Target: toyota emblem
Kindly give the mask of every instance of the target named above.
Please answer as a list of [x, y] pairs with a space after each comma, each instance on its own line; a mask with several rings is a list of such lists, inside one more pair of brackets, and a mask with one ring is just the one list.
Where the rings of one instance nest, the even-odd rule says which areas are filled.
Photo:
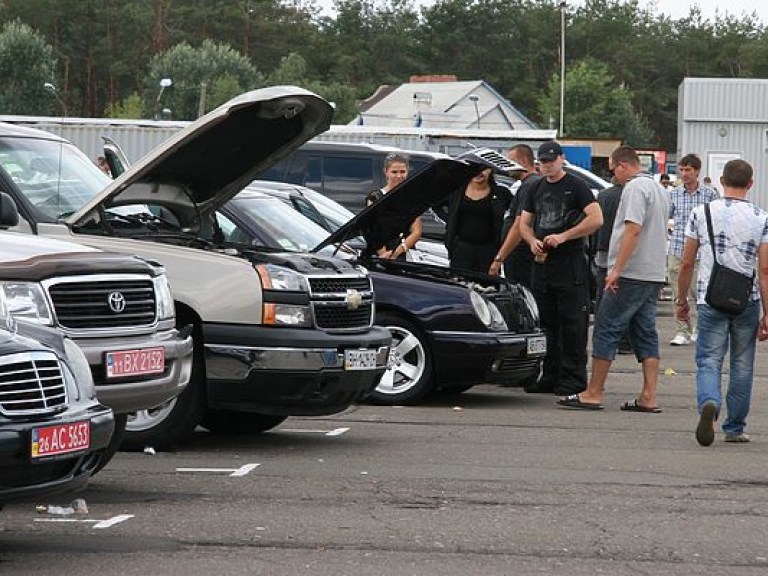
[[349, 310], [354, 310], [358, 309], [361, 305], [363, 300], [362, 296], [357, 290], [353, 289], [348, 289], [346, 294], [345, 301], [346, 305]]
[[125, 298], [123, 294], [119, 292], [111, 292], [108, 296], [107, 300], [109, 307], [112, 311], [116, 313], [120, 313], [124, 311], [126, 306], [126, 302]]

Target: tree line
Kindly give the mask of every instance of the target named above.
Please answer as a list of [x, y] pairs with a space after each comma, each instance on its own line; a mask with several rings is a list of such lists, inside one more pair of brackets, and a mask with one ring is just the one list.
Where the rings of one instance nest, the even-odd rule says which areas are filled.
[[684, 77], [768, 77], [768, 33], [756, 14], [725, 14], [712, 21], [695, 9], [685, 18], [673, 19], [630, 0], [587, 0], [583, 6], [562, 6], [558, 0], [439, 0], [430, 6], [418, 7], [410, 0], [335, 0], [335, 15], [323, 15], [314, 0], [3, 0], [0, 5], [0, 114], [192, 119], [242, 91], [276, 83], [301, 85], [336, 103], [336, 123], [347, 123], [357, 116], [356, 102], [371, 95], [379, 85], [406, 83], [411, 75], [454, 74], [461, 80], [485, 80], [522, 112], [545, 128], [559, 115], [561, 15], [566, 19], [565, 132], [567, 136], [621, 138], [631, 145], [675, 150], [678, 86]]

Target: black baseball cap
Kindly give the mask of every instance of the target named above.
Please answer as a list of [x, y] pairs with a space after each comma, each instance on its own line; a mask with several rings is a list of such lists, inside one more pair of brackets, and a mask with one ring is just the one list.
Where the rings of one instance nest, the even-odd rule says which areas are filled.
[[559, 156], [563, 155], [563, 150], [559, 143], [553, 140], [542, 143], [539, 147], [537, 155], [538, 160], [550, 161], [555, 160]]

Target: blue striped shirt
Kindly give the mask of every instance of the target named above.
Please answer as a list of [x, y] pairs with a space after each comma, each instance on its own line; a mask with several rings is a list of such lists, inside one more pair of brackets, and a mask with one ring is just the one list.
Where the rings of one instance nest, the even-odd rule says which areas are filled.
[[669, 218], [674, 220], [674, 225], [668, 248], [668, 254], [681, 258], [685, 239], [685, 230], [692, 211], [697, 206], [706, 204], [719, 197], [717, 191], [700, 183], [697, 190], [691, 193], [685, 189], [684, 185], [673, 188], [669, 193], [670, 197], [670, 205]]

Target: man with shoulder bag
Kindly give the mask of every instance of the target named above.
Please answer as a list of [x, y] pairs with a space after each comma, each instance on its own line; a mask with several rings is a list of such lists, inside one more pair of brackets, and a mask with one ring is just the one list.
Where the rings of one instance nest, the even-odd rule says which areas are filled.
[[741, 159], [729, 161], [725, 166], [721, 179], [723, 198], [714, 200], [707, 205], [694, 208], [685, 230], [685, 241], [680, 269], [675, 310], [677, 320], [686, 321], [690, 316], [690, 303], [685, 296], [690, 288], [697, 251], [700, 258], [695, 303], [699, 317], [695, 356], [697, 368], [696, 382], [699, 418], [695, 433], [698, 443], [703, 446], [710, 446], [715, 440], [715, 423], [721, 411], [722, 399], [721, 389], [722, 367], [726, 353], [730, 350], [730, 375], [725, 399], [727, 416], [722, 426], [725, 441], [737, 443], [750, 442], [744, 431], [751, 401], [756, 341], [768, 339], [768, 213], [745, 199], [753, 184], [753, 170], [749, 163]]

